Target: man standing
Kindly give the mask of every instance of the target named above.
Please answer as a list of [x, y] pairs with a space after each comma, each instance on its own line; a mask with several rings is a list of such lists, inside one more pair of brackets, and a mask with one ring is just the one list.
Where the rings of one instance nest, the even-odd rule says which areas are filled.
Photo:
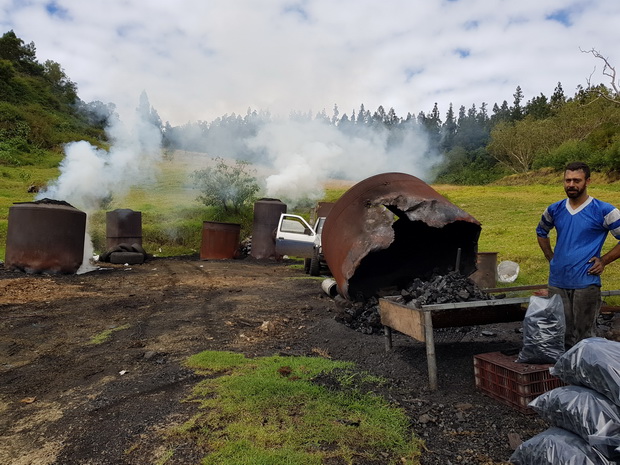
[[[615, 245], [610, 251], [601, 257], [600, 253], [609, 231], [620, 241], [620, 211], [612, 205], [589, 196], [586, 189], [590, 183], [590, 168], [586, 163], [574, 162], [566, 166], [564, 174], [564, 189], [568, 198], [552, 204], [545, 210], [536, 230], [539, 245], [550, 264], [549, 283], [549, 295], [559, 294], [562, 298], [566, 320], [565, 345], [571, 347], [582, 339], [594, 336], [596, 321], [601, 305], [601, 274], [607, 265], [620, 257], [620, 243]], [[557, 234], [555, 249], [550, 246], [549, 231], [555, 227]]]

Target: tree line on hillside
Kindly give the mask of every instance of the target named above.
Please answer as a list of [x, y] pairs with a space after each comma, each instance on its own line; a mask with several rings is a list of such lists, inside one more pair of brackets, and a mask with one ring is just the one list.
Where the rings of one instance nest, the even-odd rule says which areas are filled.
[[[573, 96], [567, 97], [559, 81], [550, 98], [542, 94], [526, 101], [521, 88], [517, 86], [510, 106], [505, 99], [501, 104], [494, 104], [490, 112], [487, 103], [459, 108], [456, 113], [451, 103], [443, 119], [436, 103], [430, 112], [409, 113], [404, 117], [398, 116], [393, 108], [387, 110], [381, 105], [373, 113], [362, 104], [357, 111], [341, 114], [336, 104], [331, 115], [324, 110], [316, 114], [293, 112], [288, 117], [295, 121], [318, 121], [332, 125], [344, 134], [355, 136], [370, 130], [387, 132], [386, 145], [399, 144], [408, 132], [424, 130], [434, 151], [443, 154], [443, 162], [435, 168], [434, 179], [438, 182], [462, 184], [484, 184], [507, 175], [547, 167], [560, 170], [570, 161], [579, 159], [589, 162], [595, 170], [605, 172], [620, 171], [620, 105], [615, 99], [616, 93], [602, 84], [585, 88], [579, 87]], [[241, 158], [252, 162], [262, 155], [247, 147], [244, 141], [256, 135], [261, 127], [272, 120], [269, 112], [259, 112], [248, 109], [246, 115], [225, 115], [210, 122], [200, 121], [174, 127], [167, 123], [162, 129], [166, 143], [169, 147], [193, 151], [206, 151], [226, 157]]]
[[[443, 162], [435, 167], [433, 175], [438, 182], [465, 184], [485, 184], [506, 175], [547, 167], [560, 170], [569, 161], [578, 159], [589, 162], [594, 170], [605, 172], [620, 171], [620, 101], [616, 84], [615, 70], [598, 52], [591, 50], [594, 57], [604, 61], [603, 75], [610, 79], [611, 88], [603, 84], [579, 86], [572, 96], [567, 96], [559, 82], [550, 97], [541, 94], [527, 100], [517, 85], [511, 104], [505, 101], [490, 106], [485, 102], [455, 109], [451, 103], [443, 117], [436, 103], [430, 111], [398, 116], [394, 109], [381, 106], [371, 112], [362, 104], [359, 109], [343, 114], [335, 104], [331, 113], [292, 112], [288, 119], [295, 122], [315, 122], [331, 125], [345, 136], [362, 138], [380, 134], [388, 147], [407, 143], [408, 135], [424, 131], [430, 144], [424, 150], [442, 154]], [[95, 145], [106, 146], [105, 128], [116, 114], [114, 105], [100, 102], [85, 103], [77, 96], [77, 85], [70, 80], [60, 65], [50, 60], [42, 64], [37, 61], [34, 43], [27, 44], [10, 30], [0, 38], [0, 165], [27, 163], [37, 158], [27, 156], [40, 150], [60, 150], [63, 143], [84, 138]], [[266, 155], [245, 143], [275, 118], [268, 112], [249, 109], [245, 115], [230, 114], [208, 121], [198, 121], [176, 126], [162, 120], [143, 93], [138, 106], [161, 131], [164, 148], [201, 152], [214, 156], [256, 162]]]

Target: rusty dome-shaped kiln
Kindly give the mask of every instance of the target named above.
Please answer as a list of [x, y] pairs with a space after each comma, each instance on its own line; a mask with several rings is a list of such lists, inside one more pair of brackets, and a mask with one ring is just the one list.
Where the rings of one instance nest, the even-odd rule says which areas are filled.
[[424, 182], [416, 177], [403, 173], [385, 173], [368, 178], [351, 187], [333, 206], [325, 222], [322, 233], [322, 243], [325, 259], [338, 285], [339, 291], [344, 297], [353, 300], [363, 300], [385, 289], [404, 286], [416, 277], [428, 279], [433, 273], [444, 274], [455, 269], [458, 261], [460, 272], [466, 276], [476, 270], [477, 244], [481, 229], [480, 223], [470, 215], [450, 202]]

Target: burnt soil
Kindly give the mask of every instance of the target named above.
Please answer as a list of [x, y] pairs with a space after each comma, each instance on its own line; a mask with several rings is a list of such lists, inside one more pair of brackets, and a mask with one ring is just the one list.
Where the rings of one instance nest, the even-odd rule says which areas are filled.
[[[409, 415], [413, 431], [427, 442], [421, 464], [504, 464], [512, 452], [509, 435], [527, 439], [548, 427], [536, 415], [526, 415], [481, 393], [475, 386], [473, 355], [520, 347], [520, 322], [439, 331], [435, 333], [440, 390], [429, 391], [424, 344], [398, 333], [393, 335], [393, 349], [387, 353], [383, 335], [358, 333], [338, 321], [342, 311], [321, 288], [321, 282], [284, 262], [245, 260], [201, 261], [193, 257], [152, 259], [139, 266], [101, 264], [99, 270], [80, 275], [32, 275], [0, 269], [0, 464], [144, 464], [157, 462], [165, 450], [160, 434], [165, 428], [185, 422], [192, 414], [193, 404], [181, 402], [201, 378], [181, 365], [184, 359], [203, 350], [233, 350], [251, 357], [279, 354], [287, 355], [322, 356], [355, 362], [362, 369], [391, 380], [382, 395], [402, 407]], [[200, 464], [201, 453], [188, 448], [179, 448], [168, 464]], [[91, 343], [92, 337], [111, 329], [111, 338], [100, 344]]]

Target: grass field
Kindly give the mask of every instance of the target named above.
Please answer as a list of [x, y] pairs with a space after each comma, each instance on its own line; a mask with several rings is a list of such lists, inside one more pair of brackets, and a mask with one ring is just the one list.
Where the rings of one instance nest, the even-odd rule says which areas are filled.
[[[538, 246], [534, 230], [545, 207], [551, 203], [565, 197], [559, 177], [556, 183], [525, 185], [462, 186], [440, 185], [432, 187], [481, 222], [482, 230], [478, 248], [480, 252], [498, 252], [498, 261], [509, 260], [519, 263], [520, 268], [519, 276], [513, 285], [545, 284], [549, 268]], [[242, 236], [251, 235], [251, 220], [231, 217], [218, 217], [215, 211], [196, 201], [197, 192], [188, 180], [188, 174], [206, 162], [204, 157], [183, 154], [160, 163], [157, 182], [152, 185], [133, 188], [125, 198], [114, 198], [108, 209], [127, 208], [142, 212], [144, 246], [148, 252], [164, 256], [190, 254], [199, 251], [203, 221], [242, 222]], [[8, 209], [15, 202], [33, 201], [34, 195], [27, 192], [30, 185], [44, 185], [46, 181], [54, 179], [58, 173], [55, 169], [14, 168], [0, 167], [0, 258], [4, 259]], [[593, 196], [620, 206], [620, 183], [598, 183], [594, 176], [589, 191]], [[89, 214], [89, 228], [96, 250], [101, 252], [105, 242], [105, 211]], [[620, 261], [608, 267], [603, 276], [603, 289], [620, 289]], [[324, 201], [334, 201], [347, 190], [342, 184], [330, 183], [325, 194]], [[609, 237], [603, 252], [614, 246], [614, 239]]]

